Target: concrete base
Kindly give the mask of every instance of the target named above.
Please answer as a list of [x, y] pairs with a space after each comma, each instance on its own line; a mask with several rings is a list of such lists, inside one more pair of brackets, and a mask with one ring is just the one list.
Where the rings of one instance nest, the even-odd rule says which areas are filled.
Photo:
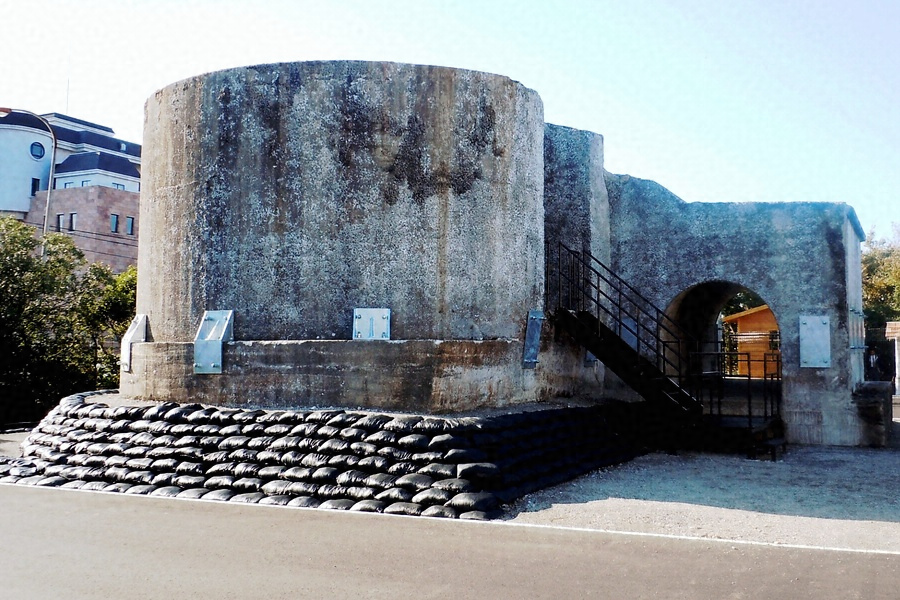
[[243, 341], [228, 343], [223, 349], [223, 373], [215, 375], [193, 373], [193, 344], [156, 342], [134, 344], [132, 351], [132, 372], [121, 374], [120, 393], [135, 399], [189, 402], [240, 407], [291, 408], [314, 406], [360, 407], [429, 413], [446, 413], [516, 405], [563, 397], [599, 397], [602, 393], [601, 365], [584, 367], [583, 351], [560, 343], [544, 343], [536, 369], [522, 368], [523, 343], [517, 340], [455, 341], [429, 340], [355, 341], [349, 340], [301, 340], [297, 341]]

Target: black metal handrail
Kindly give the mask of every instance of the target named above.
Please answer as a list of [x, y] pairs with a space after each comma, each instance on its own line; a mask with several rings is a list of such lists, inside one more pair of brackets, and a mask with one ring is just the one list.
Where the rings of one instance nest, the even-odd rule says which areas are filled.
[[560, 242], [557, 249], [556, 264], [557, 269], [556, 304], [561, 309], [588, 312], [603, 322], [639, 354], [654, 363], [661, 372], [677, 382], [682, 389], [687, 390], [687, 380], [690, 370], [690, 355], [698, 346], [680, 326], [633, 287], [587, 251], [577, 252]]

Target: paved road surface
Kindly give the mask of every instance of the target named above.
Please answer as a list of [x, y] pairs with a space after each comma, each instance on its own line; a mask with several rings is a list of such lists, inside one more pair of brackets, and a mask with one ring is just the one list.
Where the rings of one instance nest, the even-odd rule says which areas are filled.
[[900, 597], [900, 555], [781, 547], [576, 530], [439, 520], [167, 499], [0, 485], [0, 598], [50, 598], [242, 598], [738, 598], [895, 599]]

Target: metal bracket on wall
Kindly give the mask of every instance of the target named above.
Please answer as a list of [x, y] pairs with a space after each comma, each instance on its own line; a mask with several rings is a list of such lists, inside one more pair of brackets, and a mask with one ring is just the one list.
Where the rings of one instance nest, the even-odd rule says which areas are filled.
[[525, 336], [523, 358], [523, 368], [528, 369], [534, 369], [538, 361], [538, 356], [542, 323], [545, 318], [542, 310], [529, 310]]
[[122, 337], [120, 349], [120, 364], [122, 371], [131, 373], [131, 364], [132, 344], [138, 342], [146, 342], [148, 318], [146, 314], [137, 314], [133, 319], [126, 332]]
[[194, 374], [222, 374], [223, 342], [233, 341], [233, 310], [218, 310], [216, 311], [205, 311], [201, 322], [194, 340]]

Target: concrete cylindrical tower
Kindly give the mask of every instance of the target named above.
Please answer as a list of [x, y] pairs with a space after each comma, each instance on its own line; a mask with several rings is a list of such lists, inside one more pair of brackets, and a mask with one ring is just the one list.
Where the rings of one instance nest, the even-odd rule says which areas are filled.
[[[542, 307], [544, 286], [543, 111], [539, 94], [504, 76], [441, 67], [359, 62], [311, 62], [264, 65], [210, 73], [172, 84], [147, 100], [144, 138], [137, 312], [149, 316], [149, 343], [136, 350], [131, 373], [123, 373], [122, 391], [137, 396], [218, 402], [242, 401], [247, 386], [268, 389], [269, 404], [285, 404], [308, 395], [324, 402], [390, 404], [413, 387], [427, 409], [440, 387], [442, 406], [458, 405], [444, 374], [463, 363], [521, 366], [521, 347], [528, 310]], [[226, 349], [224, 376], [194, 376], [187, 348], [205, 310], [233, 310], [235, 342], [345, 340], [346, 346], [306, 346], [289, 356], [263, 357], [252, 347]], [[393, 340], [452, 340], [456, 346], [409, 346], [389, 374], [374, 375], [397, 348], [361, 351], [350, 341], [354, 307], [389, 307]], [[532, 384], [493, 381], [500, 375], [481, 375], [481, 381], [465, 387], [466, 403], [511, 401]], [[369, 401], [327, 391], [335, 386], [374, 393]], [[366, 380], [356, 387], [350, 370]], [[504, 344], [487, 351], [491, 341]]]

